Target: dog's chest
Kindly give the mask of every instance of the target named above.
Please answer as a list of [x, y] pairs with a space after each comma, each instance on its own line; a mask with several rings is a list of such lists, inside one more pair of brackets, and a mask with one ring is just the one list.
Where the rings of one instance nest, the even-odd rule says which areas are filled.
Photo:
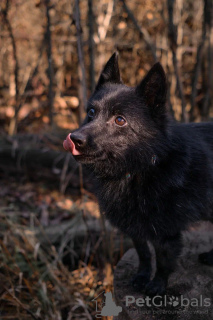
[[112, 224], [125, 233], [132, 237], [136, 237], [141, 236], [148, 238], [157, 231], [153, 229], [153, 224], [150, 220], [150, 201], [148, 201], [146, 193], [141, 186], [136, 183], [130, 183], [124, 180], [119, 183], [112, 182], [100, 186], [98, 196], [100, 208], [105, 214]]

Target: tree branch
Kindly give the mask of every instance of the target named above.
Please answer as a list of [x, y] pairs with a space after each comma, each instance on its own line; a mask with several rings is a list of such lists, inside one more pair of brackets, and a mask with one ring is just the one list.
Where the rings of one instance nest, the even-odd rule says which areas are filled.
[[156, 48], [149, 34], [145, 28], [139, 26], [138, 22], [137, 21], [132, 12], [127, 5], [125, 0], [120, 0], [123, 4], [123, 6], [129, 17], [132, 21], [134, 25], [139, 32], [141, 36], [142, 36], [144, 40], [151, 52], [153, 57], [153, 59], [156, 63], [157, 59], [156, 52]]

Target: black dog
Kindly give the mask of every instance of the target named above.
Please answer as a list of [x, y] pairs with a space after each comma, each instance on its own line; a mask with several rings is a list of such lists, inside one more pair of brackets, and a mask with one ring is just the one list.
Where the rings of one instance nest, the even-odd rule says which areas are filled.
[[[112, 224], [130, 236], [133, 240], [140, 259], [139, 271], [133, 282], [140, 289], [151, 295], [164, 293], [170, 273], [174, 270], [178, 256], [182, 249], [181, 233], [190, 223], [200, 220], [213, 220], [212, 204], [213, 200], [213, 123], [187, 124], [176, 124], [169, 117], [165, 106], [167, 88], [164, 70], [159, 63], [155, 64], [139, 85], [135, 88], [130, 88], [122, 84], [119, 71], [117, 54], [115, 53], [107, 63], [100, 77], [94, 93], [88, 102], [86, 119], [80, 128], [66, 138], [64, 145], [65, 149], [70, 150], [77, 160], [88, 165], [95, 174], [99, 183], [97, 194], [100, 207]], [[157, 270], [154, 279], [150, 282], [151, 267], [149, 249], [147, 245], [147, 239], [152, 242], [156, 251]], [[200, 259], [207, 264], [213, 264], [213, 251], [200, 255]]]

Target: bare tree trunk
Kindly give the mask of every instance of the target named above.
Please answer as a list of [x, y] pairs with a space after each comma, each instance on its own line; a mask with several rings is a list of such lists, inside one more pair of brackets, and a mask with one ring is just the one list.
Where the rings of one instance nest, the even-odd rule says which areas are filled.
[[211, 1], [211, 20], [210, 31], [209, 48], [209, 73], [210, 79], [209, 77], [210, 89], [210, 105], [213, 106], [213, 4]]
[[18, 110], [17, 110], [19, 94], [19, 86], [18, 82], [19, 72], [19, 65], [17, 55], [17, 49], [15, 40], [11, 24], [8, 18], [9, 2], [9, 0], [7, 0], [6, 3], [5, 9], [2, 12], [2, 16], [8, 29], [12, 44], [12, 50], [14, 65], [14, 69], [15, 89], [15, 102], [16, 100], [15, 107], [15, 114], [13, 119], [11, 120], [9, 130], [9, 135], [13, 135], [16, 133], [17, 127], [17, 122]]
[[75, 23], [77, 31], [77, 45], [78, 49], [79, 69], [79, 75], [81, 86], [81, 99], [79, 107], [79, 119], [81, 124], [83, 120], [83, 115], [86, 107], [87, 101], [87, 96], [86, 77], [85, 67], [83, 53], [82, 33], [82, 31], [80, 21], [80, 15], [79, 0], [75, 0]]
[[213, 37], [212, 33], [213, 31], [213, 5], [212, 0], [205, 0], [206, 10], [205, 18], [206, 20], [208, 45], [207, 58], [207, 85], [206, 92], [204, 97], [203, 110], [203, 120], [207, 120], [209, 114], [209, 110], [211, 101], [211, 90], [213, 78], [212, 72], [213, 72], [212, 60], [213, 48]]
[[[101, 69], [102, 69], [105, 63], [106, 59], [106, 47], [105, 42], [112, 17], [114, 9], [115, 1], [116, 0], [109, 0], [107, 6], [107, 8], [100, 14], [99, 15], [97, 20], [98, 24], [98, 31], [99, 45], [98, 50], [101, 54], [99, 55], [97, 63], [100, 70]], [[101, 6], [103, 10], [103, 3]]]
[[90, 65], [90, 91], [93, 92], [95, 87], [95, 80], [94, 63], [94, 42], [93, 38], [94, 32], [93, 23], [94, 19], [93, 10], [93, 0], [88, 0], [88, 17], [89, 35], [89, 47]]
[[206, 4], [206, 0], [204, 0], [203, 3], [203, 14], [202, 33], [202, 38], [200, 43], [197, 49], [197, 53], [195, 66], [193, 74], [192, 83], [191, 101], [190, 120], [190, 121], [194, 121], [194, 111], [196, 103], [197, 89], [197, 85], [201, 69], [201, 65], [203, 54], [206, 38], [206, 12], [207, 8]]
[[177, 87], [181, 101], [182, 107], [182, 121], [185, 122], [187, 121], [186, 117], [186, 113], [185, 109], [186, 105], [185, 98], [183, 90], [182, 82], [181, 81], [180, 70], [179, 66], [180, 62], [179, 60], [181, 55], [178, 49], [177, 34], [178, 28], [179, 27], [174, 25], [173, 17], [174, 15], [174, 6], [175, 0], [167, 0], [168, 12], [169, 21], [168, 30], [168, 35], [170, 42], [170, 47], [172, 52], [172, 56], [174, 69], [175, 75], [176, 77]]
[[47, 21], [46, 38], [47, 53], [48, 63], [48, 68], [49, 88], [48, 94], [49, 104], [49, 113], [50, 125], [52, 125], [53, 121], [53, 108], [54, 100], [53, 83], [53, 79], [54, 75], [53, 75], [52, 56], [52, 46], [51, 31], [50, 29], [51, 25], [51, 21], [49, 12], [51, 8], [50, 4], [50, 0], [46, 0], [46, 17]]
[[[162, 49], [161, 56], [161, 62], [167, 73], [169, 81], [168, 86], [167, 99], [168, 107], [173, 117], [175, 117], [173, 106], [172, 98], [173, 99], [175, 99], [175, 95], [170, 94], [172, 93], [171, 87], [172, 89], [172, 83], [175, 82], [175, 78], [173, 82], [172, 76], [174, 79], [174, 73], [170, 72], [169, 72], [172, 68], [173, 63], [172, 62], [172, 57], [170, 49], [169, 51], [168, 34], [166, 27], [161, 37], [161, 45], [160, 45]], [[167, 24], [167, 20], [165, 16], [167, 15], [167, 7], [165, 2], [164, 1], [161, 13], [163, 21], [164, 21], [165, 25]]]

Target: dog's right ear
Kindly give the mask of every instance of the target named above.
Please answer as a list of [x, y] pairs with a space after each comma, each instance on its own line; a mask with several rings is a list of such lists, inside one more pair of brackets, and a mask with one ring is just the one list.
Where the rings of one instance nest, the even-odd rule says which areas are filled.
[[122, 81], [120, 75], [119, 67], [118, 62], [118, 54], [119, 53], [115, 52], [108, 61], [105, 66], [99, 78], [98, 82], [96, 86], [95, 91], [99, 89], [105, 84], [108, 83], [112, 83], [117, 84], [122, 83]]

